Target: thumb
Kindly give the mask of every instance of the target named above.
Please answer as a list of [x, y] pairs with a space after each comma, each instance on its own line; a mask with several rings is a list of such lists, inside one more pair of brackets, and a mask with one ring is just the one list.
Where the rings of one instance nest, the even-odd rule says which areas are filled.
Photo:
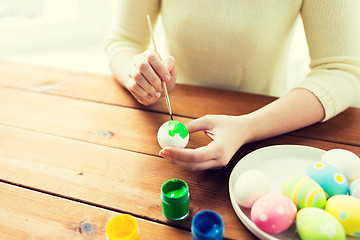
[[208, 129], [212, 128], [211, 123], [208, 119], [208, 116], [204, 116], [204, 117], [199, 118], [191, 121], [186, 124], [186, 126], [188, 130], [189, 134], [192, 133], [200, 131], [210, 130]]

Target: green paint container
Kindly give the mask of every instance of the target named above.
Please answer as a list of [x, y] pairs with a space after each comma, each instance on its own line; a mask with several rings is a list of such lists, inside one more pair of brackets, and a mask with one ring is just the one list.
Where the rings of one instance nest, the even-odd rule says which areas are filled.
[[161, 191], [162, 207], [164, 216], [169, 220], [174, 221], [179, 221], [184, 219], [188, 216], [189, 212], [189, 193], [188, 186], [185, 181], [178, 179], [172, 179], [165, 182], [162, 186]]

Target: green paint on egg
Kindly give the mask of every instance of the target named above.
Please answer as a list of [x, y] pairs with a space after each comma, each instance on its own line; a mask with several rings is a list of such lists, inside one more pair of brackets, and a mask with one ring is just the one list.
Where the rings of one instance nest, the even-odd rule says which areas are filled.
[[178, 121], [174, 120], [170, 121], [169, 120], [168, 127], [168, 132], [171, 137], [174, 137], [177, 132], [180, 136], [180, 137], [184, 139], [188, 134], [189, 134], [187, 129], [184, 124]]

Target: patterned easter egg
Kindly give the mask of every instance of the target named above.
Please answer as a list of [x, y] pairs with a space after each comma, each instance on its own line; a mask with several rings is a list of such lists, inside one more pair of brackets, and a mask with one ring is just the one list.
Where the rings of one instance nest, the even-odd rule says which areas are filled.
[[352, 196], [346, 195], [337, 195], [328, 199], [325, 209], [327, 211], [337, 218], [343, 226], [347, 235], [358, 237], [360, 237], [360, 200]]
[[189, 139], [189, 134], [187, 129], [184, 124], [178, 121], [174, 120], [165, 122], [160, 128], [159, 128], [157, 136], [159, 145], [163, 148], [167, 146], [171, 146], [181, 148], [185, 148], [188, 143]]
[[317, 162], [308, 167], [306, 173], [309, 177], [315, 181], [322, 187], [326, 194], [327, 198], [340, 194], [347, 194], [349, 187], [348, 181], [344, 175], [335, 167], [329, 164], [322, 162]]
[[350, 186], [350, 192], [349, 190], [350, 195], [359, 199], [360, 199], [360, 178], [358, 178], [352, 182]]
[[311, 207], [324, 208], [326, 201], [326, 196], [324, 190], [320, 186], [320, 185], [310, 178], [306, 176], [298, 176], [296, 177], [292, 177], [283, 185], [282, 191], [283, 195], [288, 197], [294, 202], [298, 209], [301, 209], [305, 207]]
[[331, 214], [322, 209], [310, 207], [311, 208], [304, 208], [298, 211], [296, 218], [296, 227], [299, 235], [302, 240], [345, 240], [346, 236], [345, 231], [342, 225], [338, 220], [338, 219]]
[[278, 233], [284, 231], [290, 227], [294, 221], [296, 215], [297, 209], [293, 202], [288, 198], [282, 195], [278, 194], [266, 194], [255, 201], [251, 209], [251, 218], [257, 227], [262, 230], [269, 233]]

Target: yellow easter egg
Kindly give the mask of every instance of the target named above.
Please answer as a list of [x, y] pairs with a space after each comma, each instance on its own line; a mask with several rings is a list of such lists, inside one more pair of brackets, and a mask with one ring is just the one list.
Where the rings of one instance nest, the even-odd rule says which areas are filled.
[[360, 200], [352, 196], [346, 195], [336, 195], [330, 198], [329, 198], [325, 206], [325, 210], [335, 216], [340, 222], [343, 226], [347, 235], [358, 237], [360, 237]]

